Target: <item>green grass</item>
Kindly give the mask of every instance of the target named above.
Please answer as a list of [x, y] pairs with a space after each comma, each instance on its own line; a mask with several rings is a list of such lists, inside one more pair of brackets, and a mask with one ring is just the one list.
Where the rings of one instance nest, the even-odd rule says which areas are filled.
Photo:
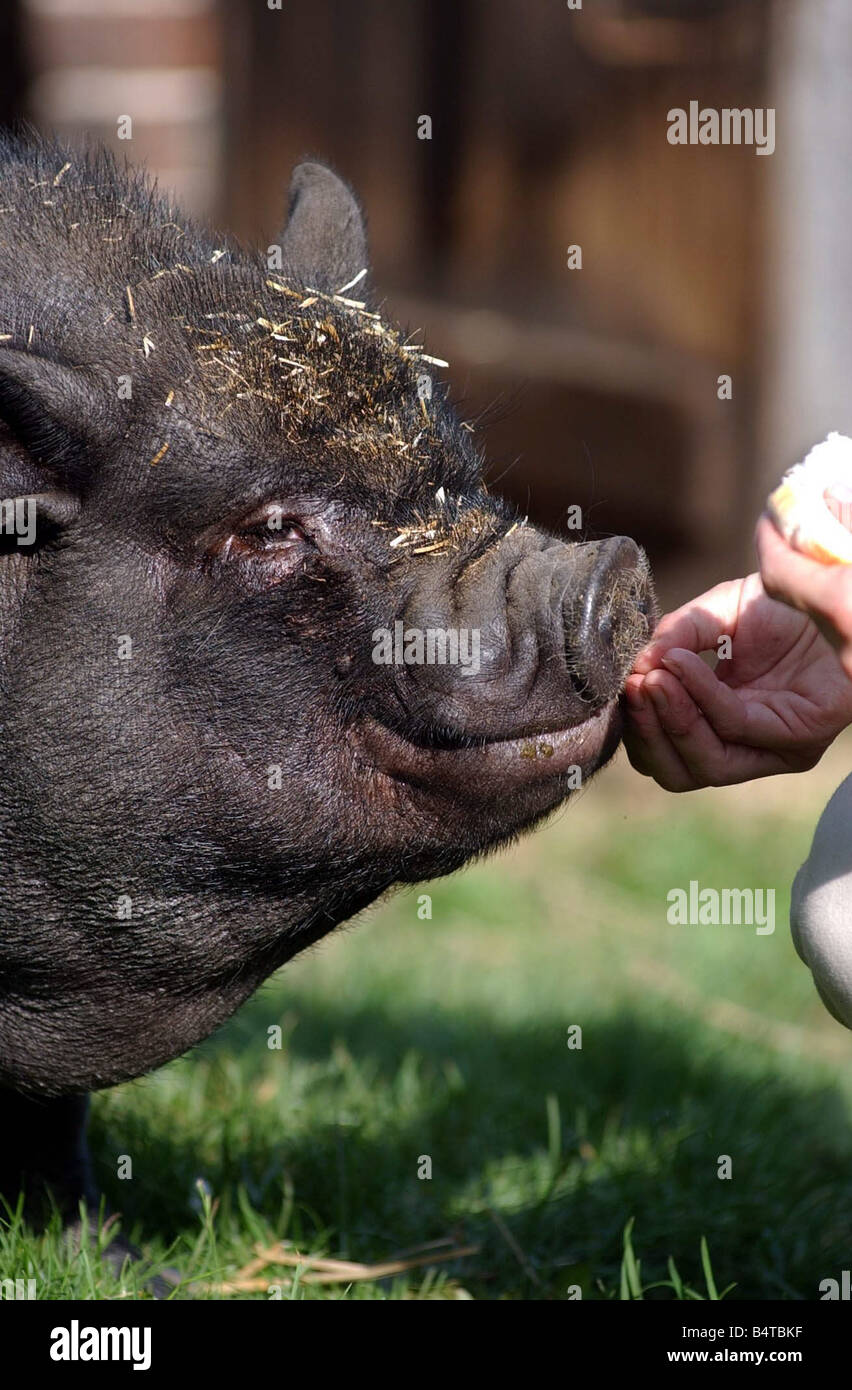
[[[808, 845], [818, 810], [848, 761], [848, 744], [824, 773], [685, 798], [667, 796], [619, 765], [550, 825], [503, 856], [395, 898], [281, 972], [212, 1042], [155, 1075], [96, 1098], [91, 1138], [107, 1200], [151, 1262], [113, 1278], [91, 1250], [69, 1255], [57, 1230], [36, 1238], [16, 1221], [0, 1237], [0, 1277], [37, 1278], [39, 1297], [118, 1297], [140, 1291], [152, 1269], [177, 1265], [186, 1281], [176, 1297], [205, 1297], [204, 1282], [232, 1279], [253, 1257], [255, 1244], [289, 1240], [299, 1251], [376, 1262], [442, 1237], [480, 1247], [471, 1257], [386, 1280], [321, 1287], [271, 1267], [262, 1274], [288, 1298], [569, 1298], [579, 1285], [583, 1298], [817, 1298], [820, 1279], [839, 1276], [852, 1248], [852, 1038], [826, 1015], [788, 937], [788, 884]], [[776, 933], [760, 937], [747, 927], [672, 927], [666, 921], [666, 893], [695, 877], [706, 887], [776, 887]], [[133, 1158], [132, 1181], [115, 1176], [120, 1154]], [[432, 920], [418, 919], [419, 893], [431, 893]], [[282, 1027], [282, 1050], [266, 1047], [271, 1025]], [[582, 1027], [582, 1050], [567, 1046], [571, 1026]], [[422, 1155], [432, 1158], [431, 1180], [416, 1176]], [[723, 1154], [733, 1163], [730, 1181], [716, 1176]]]

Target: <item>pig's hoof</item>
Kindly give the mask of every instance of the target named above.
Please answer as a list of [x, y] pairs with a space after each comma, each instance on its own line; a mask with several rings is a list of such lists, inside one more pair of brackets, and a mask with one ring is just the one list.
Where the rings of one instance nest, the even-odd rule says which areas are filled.
[[[135, 1263], [144, 1259], [143, 1253], [119, 1231], [112, 1238], [101, 1250], [101, 1258], [119, 1278], [128, 1263]], [[158, 1275], [153, 1275], [145, 1281], [145, 1286], [155, 1299], [168, 1299], [181, 1282], [181, 1275], [176, 1269], [166, 1268]], [[76, 1252], [85, 1244], [92, 1243], [94, 1218], [89, 1222], [79, 1217], [68, 1223], [65, 1229], [69, 1243]], [[102, 1229], [104, 1235], [108, 1235], [110, 1222], [115, 1218], [108, 1218]]]

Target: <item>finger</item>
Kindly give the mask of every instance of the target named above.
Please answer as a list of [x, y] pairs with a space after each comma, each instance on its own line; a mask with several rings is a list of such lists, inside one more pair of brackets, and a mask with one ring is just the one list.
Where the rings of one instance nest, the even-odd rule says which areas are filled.
[[764, 587], [770, 597], [814, 616], [835, 646], [852, 639], [852, 567], [840, 564], [828, 565], [800, 553], [788, 545], [767, 516], [762, 516], [757, 525], [755, 539]]
[[779, 753], [722, 739], [704, 716], [700, 708], [681, 683], [666, 671], [654, 671], [645, 678], [645, 691], [654, 704], [662, 729], [679, 755], [695, 786], [722, 786], [791, 770]]
[[646, 674], [659, 666], [663, 654], [675, 646], [695, 653], [714, 648], [720, 636], [732, 634], [736, 626], [744, 581], [724, 582], [665, 616], [659, 624], [651, 640], [636, 658], [633, 669], [640, 674]]
[[717, 676], [713, 670], [698, 656], [686, 650], [674, 648], [662, 657], [663, 666], [675, 676], [722, 743], [769, 749], [777, 748], [780, 740], [787, 734], [791, 744], [794, 739], [776, 713], [764, 705], [747, 701]]
[[652, 778], [667, 791], [678, 792], [694, 789], [695, 785], [680, 756], [663, 729], [655, 709], [643, 690], [643, 677], [629, 677], [625, 689], [628, 716], [624, 739], [625, 745], [631, 765], [641, 774]]

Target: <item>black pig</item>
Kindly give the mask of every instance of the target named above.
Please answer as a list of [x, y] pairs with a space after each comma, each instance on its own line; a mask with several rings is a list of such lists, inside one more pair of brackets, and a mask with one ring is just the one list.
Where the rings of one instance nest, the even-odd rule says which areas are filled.
[[[93, 1197], [84, 1133], [86, 1092], [139, 1076], [184, 1052], [223, 1022], [276, 968], [394, 885], [446, 873], [533, 825], [610, 756], [619, 740], [618, 693], [649, 627], [653, 605], [645, 557], [627, 538], [569, 545], [522, 522], [486, 490], [471, 430], [454, 417], [428, 357], [381, 318], [367, 292], [364, 221], [350, 189], [324, 165], [305, 162], [294, 171], [279, 264], [196, 228], [133, 172], [119, 170], [111, 158], [10, 137], [0, 147], [0, 710], [4, 767], [0, 791], [0, 1192], [51, 1190], [65, 1207]], [[444, 642], [419, 662], [414, 632]], [[442, 660], [455, 633], [466, 660]]]

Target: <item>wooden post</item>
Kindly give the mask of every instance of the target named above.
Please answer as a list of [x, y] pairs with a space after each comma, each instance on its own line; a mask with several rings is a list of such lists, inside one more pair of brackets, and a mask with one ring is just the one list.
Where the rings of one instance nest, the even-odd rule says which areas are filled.
[[852, 82], [852, 9], [847, 0], [777, 0], [774, 17], [773, 67], [769, 102], [776, 107], [776, 151], [768, 162], [772, 165], [767, 212], [766, 322], [760, 459], [755, 478], [757, 508], [781, 472], [833, 429], [852, 435]]

